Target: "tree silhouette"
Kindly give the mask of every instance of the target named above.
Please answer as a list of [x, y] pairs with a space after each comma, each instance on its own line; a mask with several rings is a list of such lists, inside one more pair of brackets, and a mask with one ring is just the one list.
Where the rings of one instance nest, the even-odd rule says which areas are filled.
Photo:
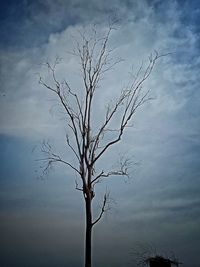
[[[118, 97], [115, 102], [108, 105], [105, 110], [105, 116], [98, 129], [94, 126], [92, 117], [95, 117], [95, 107], [94, 102], [101, 80], [105, 73], [109, 71], [122, 60], [120, 59], [114, 59], [111, 57], [113, 50], [108, 48], [108, 42], [114, 25], [110, 25], [103, 37], [99, 35], [94, 26], [89, 38], [80, 32], [81, 40], [77, 42], [71, 54], [79, 59], [83, 84], [83, 88], [78, 91], [73, 89], [67, 80], [60, 81], [57, 77], [56, 72], [56, 67], [61, 61], [57, 58], [54, 64], [46, 63], [45, 64], [51, 76], [53, 83], [49, 83], [40, 75], [39, 83], [49, 90], [57, 96], [58, 100], [64, 111], [68, 122], [67, 126], [66, 143], [77, 161], [75, 165], [64, 159], [59, 155], [54, 153], [51, 146], [48, 142], [44, 142], [42, 146], [42, 151], [45, 157], [40, 159], [46, 163], [45, 172], [55, 163], [59, 162], [73, 169], [80, 179], [76, 184], [76, 189], [82, 193], [85, 203], [85, 216], [86, 220], [85, 227], [85, 267], [91, 267], [92, 263], [91, 255], [92, 247], [92, 231], [94, 227], [101, 219], [108, 206], [109, 194], [105, 192], [102, 202], [101, 209], [97, 218], [93, 218], [93, 213], [92, 206], [95, 195], [95, 187], [98, 182], [113, 175], [128, 176], [128, 170], [130, 163], [128, 159], [122, 158], [117, 169], [113, 169], [106, 171], [103, 169], [97, 170], [96, 164], [106, 153], [111, 147], [120, 142], [126, 129], [130, 124], [136, 112], [144, 103], [150, 99], [148, 90], [143, 89], [144, 83], [151, 74], [157, 60], [161, 57], [156, 51], [149, 56], [148, 63], [140, 66], [136, 74], [131, 76], [131, 80], [127, 84], [119, 93]], [[112, 126], [115, 119], [115, 127]]]

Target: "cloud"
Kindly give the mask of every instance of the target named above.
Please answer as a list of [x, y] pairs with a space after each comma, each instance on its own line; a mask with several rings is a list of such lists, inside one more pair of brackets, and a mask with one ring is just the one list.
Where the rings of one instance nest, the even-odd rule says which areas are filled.
[[[196, 46], [197, 39], [193, 33], [189, 29], [184, 30], [183, 37], [174, 36], [174, 33], [179, 29], [183, 31], [181, 23], [178, 18], [174, 19], [165, 25], [157, 21], [156, 14], [150, 9], [145, 16], [135, 21], [129, 17], [129, 21], [124, 22], [118, 31], [115, 32], [111, 40], [111, 45], [117, 48], [116, 53], [126, 59], [125, 63], [109, 76], [107, 76], [103, 86], [107, 86], [110, 96], [118, 85], [123, 86], [122, 80], [128, 78], [127, 74], [132, 63], [133, 63], [136, 70], [140, 65], [142, 60], [146, 60], [149, 54], [155, 49], [162, 52], [175, 52], [175, 59], [179, 53], [188, 63], [174, 62], [174, 55], [170, 56], [159, 63], [154, 74], [147, 85], [152, 89], [152, 94], [156, 95], [157, 99], [154, 103], [151, 108], [154, 112], [161, 113], [177, 112], [177, 109], [184, 109], [187, 105], [189, 98], [198, 86], [200, 80], [196, 80], [199, 62], [198, 55], [194, 62], [189, 63], [188, 61], [198, 53]], [[12, 130], [15, 122], [20, 127], [20, 123], [28, 124], [21, 129], [32, 127], [40, 128], [38, 119], [42, 115], [46, 121], [41, 124], [49, 124], [51, 120], [47, 113], [47, 103], [41, 101], [41, 97], [47, 98], [47, 93], [39, 87], [35, 73], [42, 72], [37, 64], [50, 60], [54, 60], [56, 55], [63, 57], [65, 64], [59, 67], [58, 74], [60, 77], [67, 76], [72, 84], [79, 85], [75, 82], [77, 79], [77, 63], [66, 53], [72, 49], [71, 35], [77, 35], [77, 29], [81, 26], [70, 26], [60, 33], [50, 34], [49, 38], [47, 43], [38, 48], [27, 49], [22, 52], [17, 51], [2, 53], [1, 60], [4, 67], [2, 71], [3, 85], [3, 93], [7, 93], [7, 98], [1, 98], [2, 105], [2, 109], [7, 111], [2, 119], [1, 125], [5, 125]], [[43, 112], [41, 105], [45, 104], [45, 109]], [[14, 103], [17, 98], [17, 105]], [[10, 98], [10, 103], [6, 100]]]
[[[0, 99], [0, 133], [17, 139], [24, 138], [31, 142], [36, 139], [51, 138], [57, 150], [65, 154], [62, 143], [64, 137], [63, 114], [52, 94], [38, 84], [38, 72], [50, 82], [48, 74], [40, 64], [47, 61], [53, 61], [58, 54], [62, 59], [62, 64], [58, 65], [57, 74], [60, 79], [66, 78], [74, 88], [80, 88], [81, 81], [79, 76], [77, 60], [67, 52], [73, 49], [73, 36], [78, 38], [78, 29], [88, 31], [90, 22], [98, 22], [98, 28], [101, 33], [106, 29], [105, 17], [114, 16], [115, 12], [119, 17], [118, 30], [112, 33], [109, 45], [115, 48], [113, 55], [126, 59], [105, 77], [98, 91], [95, 116], [100, 120], [107, 100], [116, 96], [118, 92], [128, 80], [131, 67], [136, 71], [142, 61], [146, 62], [150, 53], [155, 49], [161, 53], [172, 52], [169, 56], [163, 57], [157, 64], [150, 78], [146, 84], [146, 88], [151, 88], [151, 94], [155, 99], [144, 106], [136, 115], [133, 127], [128, 130], [121, 146], [116, 146], [106, 157], [102, 163], [104, 167], [109, 166], [110, 160], [120, 153], [134, 156], [134, 160], [140, 163], [133, 175], [135, 179], [127, 184], [115, 177], [102, 183], [97, 190], [97, 206], [106, 187], [111, 188], [111, 195], [118, 201], [117, 207], [103, 221], [95, 230], [95, 251], [100, 265], [100, 257], [108, 259], [110, 250], [105, 248], [112, 247], [114, 243], [118, 245], [115, 252], [117, 258], [112, 260], [114, 266], [121, 266], [127, 251], [131, 246], [134, 238], [147, 242], [152, 240], [160, 246], [169, 249], [173, 243], [183, 259], [187, 262], [187, 257], [193, 258], [197, 240], [195, 236], [198, 232], [199, 214], [198, 210], [199, 202], [199, 156], [200, 152], [199, 133], [199, 102], [200, 98], [199, 85], [199, 37], [196, 27], [186, 24], [190, 22], [186, 12], [186, 8], [181, 8], [179, 1], [170, 1], [166, 4], [160, 1], [110, 1], [106, 3], [99, 1], [60, 1], [24, 1], [25, 9], [29, 15], [24, 17], [25, 25], [19, 24], [23, 27], [18, 31], [33, 29], [33, 24], [37, 29], [24, 36], [20, 35], [15, 45], [9, 43], [9, 47], [1, 46], [0, 58], [2, 63], [1, 72], [2, 95]], [[56, 219], [52, 224], [60, 234], [59, 226], [64, 232], [65, 224], [70, 228], [80, 217], [76, 217], [75, 213], [80, 207], [77, 200], [71, 201], [71, 187], [68, 182], [65, 187], [70, 197], [48, 200], [55, 192], [55, 185], [51, 184], [52, 192], [46, 197], [43, 189], [37, 188], [40, 196], [33, 194], [33, 198], [38, 198], [51, 207], [50, 211], [46, 210], [48, 214], [52, 212], [60, 216], [64, 209], [60, 204], [66, 202], [66, 207], [71, 207], [68, 214], [69, 222], [64, 217], [63, 224]], [[17, 193], [7, 202], [14, 209], [22, 209], [24, 200], [30, 201], [29, 196], [16, 189]], [[45, 232], [45, 224], [42, 216], [37, 220], [42, 222], [39, 232]], [[63, 188], [63, 180], [57, 182], [58, 194], [65, 195], [58, 189]], [[42, 209], [37, 201], [29, 204], [35, 209]], [[16, 219], [17, 223], [16, 231], [21, 234], [20, 219]], [[5, 220], [11, 220], [14, 214], [4, 214]], [[33, 218], [29, 216], [30, 232], [35, 231], [31, 222]], [[105, 243], [104, 236], [110, 237], [109, 241]], [[2, 196], [6, 200], [7, 188]], [[74, 246], [79, 237], [75, 235]], [[14, 151], [21, 148], [12, 146]], [[30, 45], [25, 45], [24, 37]], [[60, 169], [59, 177], [64, 175]], [[23, 217], [27, 215], [25, 207]], [[190, 244], [186, 241], [190, 235]], [[60, 247], [67, 244], [62, 241]], [[186, 250], [190, 251], [190, 255], [186, 255]], [[182, 20], [186, 15], [187, 21]], [[61, 213], [57, 214], [57, 207]], [[12, 206], [15, 201], [16, 207]]]

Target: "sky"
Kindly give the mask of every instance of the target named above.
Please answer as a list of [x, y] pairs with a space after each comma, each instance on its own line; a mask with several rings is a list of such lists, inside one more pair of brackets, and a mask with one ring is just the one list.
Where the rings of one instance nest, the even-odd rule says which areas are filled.
[[74, 267], [83, 266], [84, 236], [84, 209], [82, 195], [75, 188], [75, 176], [72, 171], [59, 165], [52, 169], [47, 176], [42, 176], [41, 164], [37, 160], [40, 156], [41, 143], [46, 138], [59, 153], [71, 159], [71, 155], [63, 144], [66, 130], [62, 112], [52, 94], [38, 83], [38, 73], [48, 80], [48, 75], [42, 64], [47, 61], [53, 62], [57, 56], [62, 57], [62, 63], [58, 66], [57, 73], [59, 79], [67, 79], [73, 87], [82, 89], [78, 62], [69, 51], [73, 51], [74, 39], [78, 38], [80, 32], [89, 32], [92, 25], [96, 24], [99, 33], [105, 32], [108, 26], [108, 21], [117, 18], [116, 28], [110, 36], [109, 47], [115, 48], [113, 56], [125, 59], [106, 75], [99, 86], [93, 115], [98, 123], [108, 99], [113, 99], [126, 83], [132, 68], [135, 72], [154, 50], [162, 54], [170, 53], [159, 60], [144, 87], [149, 90], [153, 100], [147, 103], [136, 113], [132, 127], [128, 128], [121, 143], [112, 149], [101, 162], [101, 168], [110, 168], [117, 162], [119, 155], [128, 155], [135, 163], [132, 168], [130, 178], [114, 177], [102, 182], [96, 189], [94, 215], [98, 214], [103, 193], [108, 190], [112, 199], [111, 208], [94, 228], [93, 247], [93, 261], [95, 267], [110, 267], [137, 266], [137, 258], [135, 252], [152, 254], [156, 253], [168, 257], [174, 255], [182, 262], [184, 267], [198, 267], [200, 262], [200, 90], [200, 80], [199, 76], [200, 58], [200, 4], [198, 0], [139, 0], [113, 0], [107, 1], [87, 0], [34, 0], [8, 1], [1, 0], [0, 14], [0, 134], [0, 266], [7, 267]]

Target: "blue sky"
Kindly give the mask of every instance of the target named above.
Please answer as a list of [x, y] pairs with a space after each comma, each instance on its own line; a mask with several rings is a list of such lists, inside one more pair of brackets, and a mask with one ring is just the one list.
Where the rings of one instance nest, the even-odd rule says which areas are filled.
[[200, 260], [199, 254], [200, 240], [200, 114], [200, 80], [199, 76], [200, 58], [200, 5], [198, 0], [166, 1], [153, 0], [99, 1], [93, 0], [83, 1], [79, 0], [13, 1], [1, 1], [0, 18], [0, 58], [1, 62], [0, 73], [1, 77], [0, 100], [0, 230], [1, 237], [0, 246], [0, 265], [9, 267], [28, 266], [33, 267], [82, 266], [83, 259], [84, 217], [82, 195], [75, 190], [74, 173], [57, 165], [48, 176], [39, 179], [41, 172], [40, 164], [34, 160], [40, 157], [40, 144], [44, 138], [48, 139], [58, 152], [71, 159], [71, 155], [63, 147], [65, 132], [62, 115], [53, 96], [38, 84], [38, 74], [47, 75], [41, 65], [45, 60], [53, 61], [58, 54], [65, 62], [59, 66], [57, 73], [60, 79], [67, 78], [74, 87], [80, 87], [76, 60], [68, 53], [73, 47], [73, 36], [77, 37], [78, 30], [88, 30], [91, 24], [96, 23], [100, 32], [105, 31], [108, 18], [119, 18], [118, 29], [112, 33], [109, 45], [115, 48], [115, 55], [126, 59], [102, 81], [96, 104], [95, 116], [99, 122], [106, 101], [114, 96], [126, 81], [132, 65], [136, 70], [154, 49], [162, 53], [173, 53], [159, 61], [146, 85], [150, 90], [154, 100], [146, 104], [136, 115], [133, 126], [126, 132], [123, 142], [112, 150], [101, 163], [103, 167], [109, 167], [110, 158], [115, 163], [119, 154], [129, 154], [138, 164], [133, 166], [132, 175], [130, 180], [113, 177], [98, 186], [94, 214], [98, 213], [98, 205], [105, 190], [109, 190], [113, 200], [112, 209], [104, 217], [94, 230], [94, 267], [120, 267], [130, 264], [136, 266], [135, 259], [131, 253], [140, 245], [150, 247], [149, 243], [161, 254], [170, 256], [172, 251], [184, 263], [183, 267], [198, 267]]

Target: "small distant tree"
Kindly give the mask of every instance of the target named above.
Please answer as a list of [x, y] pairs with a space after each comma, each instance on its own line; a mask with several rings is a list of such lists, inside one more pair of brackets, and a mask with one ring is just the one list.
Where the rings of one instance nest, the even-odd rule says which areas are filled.
[[[128, 176], [129, 160], [123, 158], [120, 162], [118, 168], [107, 171], [103, 169], [97, 170], [96, 165], [99, 161], [113, 146], [121, 141], [125, 131], [133, 119], [136, 112], [143, 104], [149, 100], [149, 91], [143, 89], [144, 83], [151, 74], [156, 62], [160, 56], [157, 52], [151, 54], [146, 65], [141, 65], [136, 74], [131, 76], [131, 80], [127, 83], [128, 85], [119, 91], [118, 97], [114, 103], [110, 103], [105, 110], [104, 118], [99, 128], [96, 128], [93, 123], [96, 114], [94, 102], [102, 77], [122, 60], [111, 58], [113, 50], [108, 48], [108, 43], [113, 27], [110, 25], [105, 35], [100, 37], [94, 27], [89, 39], [85, 34], [80, 33], [81, 41], [78, 40], [71, 55], [78, 58], [80, 63], [82, 83], [82, 87], [79, 92], [70, 86], [69, 81], [65, 80], [60, 81], [56, 74], [56, 68], [59, 63], [58, 59], [52, 64], [48, 62], [45, 64], [51, 76], [53, 83], [48, 83], [44, 78], [40, 76], [39, 83], [57, 96], [58, 101], [63, 108], [66, 118], [68, 122], [67, 126], [66, 143], [69, 149], [77, 160], [75, 165], [64, 159], [59, 155], [54, 153], [51, 146], [48, 142], [44, 142], [42, 146], [42, 151], [44, 155], [43, 161], [47, 163], [45, 170], [52, 166], [52, 164], [59, 162], [74, 170], [80, 179], [78, 183], [76, 179], [76, 189], [82, 193], [85, 204], [85, 267], [92, 267], [91, 253], [92, 249], [92, 232], [94, 227], [101, 219], [108, 206], [109, 195], [105, 192], [102, 203], [100, 214], [94, 219], [92, 206], [95, 195], [95, 185], [103, 179], [112, 176]], [[113, 121], [117, 118], [114, 129], [113, 127]], [[101, 89], [106, 91], [106, 88]]]
[[133, 264], [130, 266], [139, 267], [157, 266], [155, 267], [164, 266], [174, 266], [178, 267], [180, 263], [181, 264], [173, 252], [168, 253], [166, 254], [170, 254], [170, 256], [159, 252], [159, 254], [156, 249], [152, 244], [138, 243], [137, 245], [136, 243], [134, 249], [131, 254], [133, 257]]

